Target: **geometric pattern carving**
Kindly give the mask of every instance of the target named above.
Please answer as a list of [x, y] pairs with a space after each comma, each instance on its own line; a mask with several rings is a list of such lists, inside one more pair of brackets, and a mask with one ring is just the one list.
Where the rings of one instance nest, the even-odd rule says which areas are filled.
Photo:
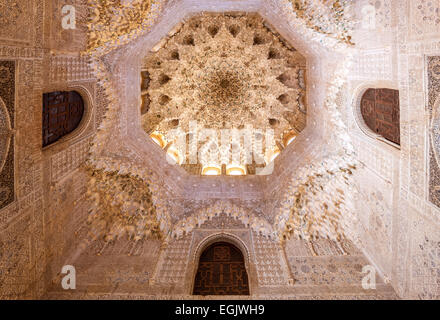
[[47, 146], [57, 141], [64, 136], [76, 129], [79, 124], [80, 123], [84, 113], [84, 102], [80, 94], [74, 91], [68, 92], [57, 92], [45, 93], [43, 96], [43, 147]]
[[169, 243], [163, 255], [164, 255], [163, 261], [158, 271], [157, 280], [158, 283], [167, 284], [176, 284], [183, 283], [185, 279], [185, 271], [187, 266], [190, 249], [192, 238], [191, 236], [187, 236], [181, 239], [173, 241]]
[[14, 122], [15, 102], [15, 63], [12, 61], [0, 61], [0, 99], [4, 102], [0, 106], [0, 146], [2, 150], [0, 150], [0, 209], [13, 202], [15, 197], [14, 190], [14, 141], [11, 129], [13, 129]]
[[193, 295], [249, 295], [249, 287], [248, 278], [245, 266], [243, 255], [240, 250], [231, 244], [223, 242], [219, 242], [208, 247], [201, 255], [198, 270], [195, 279], [194, 290]]
[[369, 80], [373, 79], [390, 80], [392, 79], [393, 66], [392, 59], [392, 51], [390, 47], [385, 47], [387, 48], [364, 50], [356, 56], [356, 61], [353, 65], [353, 72], [349, 75], [351, 79], [362, 80]]
[[[212, 129], [219, 134], [222, 129], [251, 127], [262, 131], [274, 130], [274, 141], [266, 141], [264, 136], [251, 142], [257, 148], [264, 146], [268, 153], [277, 148], [275, 141], [282, 145], [290, 132], [297, 134], [306, 127], [306, 103], [305, 58], [277, 34], [265, 25], [265, 21], [257, 14], [230, 13], [226, 15], [222, 14], [197, 15], [176, 29], [175, 33], [164, 42], [160, 42], [145, 59], [141, 68], [142, 126], [147, 133], [160, 132], [170, 144], [176, 140], [176, 129], [180, 129], [184, 132], [195, 130], [194, 136], [202, 136], [199, 131], [203, 127]], [[226, 149], [218, 155], [202, 146], [205, 138], [190, 145], [200, 147], [198, 160], [190, 161], [185, 141], [173, 144], [184, 162], [183, 167], [190, 173], [200, 174], [203, 166], [218, 166], [231, 164]], [[232, 153], [238, 157], [234, 162], [247, 167], [247, 175], [255, 174], [256, 168], [265, 165], [257, 161], [253, 163], [252, 159], [244, 160], [244, 147], [241, 142], [237, 142], [238, 149]], [[191, 121], [198, 121], [200, 129], [192, 129]], [[225, 140], [234, 141], [241, 138], [232, 137]]]
[[289, 261], [295, 281], [295, 284], [299, 286], [311, 285], [320, 286], [341, 286], [346, 285], [360, 286], [362, 283], [363, 274], [362, 273], [362, 268], [368, 264], [368, 263], [363, 256], [337, 256], [315, 257], [298, 257], [290, 256]]
[[67, 56], [56, 56], [51, 59], [50, 64], [50, 72], [51, 82], [56, 83], [65, 81], [69, 82], [74, 81], [78, 81], [93, 80], [93, 73], [92, 69], [89, 64], [89, 61], [87, 57]]
[[415, 223], [415, 235], [412, 246], [411, 276], [413, 280], [412, 285], [413, 298], [418, 299], [423, 299], [436, 300], [440, 299], [440, 286], [439, 282], [440, 276], [440, 235], [438, 227], [437, 227], [427, 220], [422, 220]]
[[399, 94], [399, 90], [385, 89], [368, 89], [363, 96], [361, 102], [361, 112], [364, 120], [368, 127], [374, 132], [380, 135], [386, 139], [396, 144], [400, 145], [400, 115]]
[[56, 154], [51, 157], [51, 175], [52, 181], [58, 181], [62, 178], [67, 175], [74, 170], [84, 163], [87, 158], [92, 138], [88, 137], [76, 143], [69, 148], [62, 151]]
[[281, 262], [282, 261], [281, 250], [279, 243], [258, 235], [254, 231], [253, 235], [254, 241], [255, 259], [259, 286], [273, 286], [286, 285], [288, 278]]

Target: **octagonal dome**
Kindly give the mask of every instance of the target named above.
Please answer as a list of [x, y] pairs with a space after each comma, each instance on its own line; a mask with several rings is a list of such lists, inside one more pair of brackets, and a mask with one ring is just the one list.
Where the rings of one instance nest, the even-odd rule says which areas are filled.
[[182, 165], [189, 173], [207, 175], [242, 175], [267, 174], [266, 166], [306, 127], [306, 90], [305, 81], [306, 59], [274, 30], [261, 16], [255, 13], [206, 13], [196, 15], [176, 27], [167, 37], [162, 39], [146, 56], [141, 67], [142, 125], [145, 132], [168, 153], [169, 159]]

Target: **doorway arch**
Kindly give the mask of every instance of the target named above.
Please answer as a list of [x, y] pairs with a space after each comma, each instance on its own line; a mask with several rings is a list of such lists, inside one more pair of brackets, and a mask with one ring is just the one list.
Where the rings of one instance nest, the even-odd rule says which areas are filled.
[[364, 122], [371, 131], [389, 141], [397, 145], [400, 145], [400, 110], [399, 91], [394, 89], [384, 88], [368, 88], [362, 95], [360, 103], [360, 111]]
[[81, 129], [84, 129], [84, 124], [88, 123], [90, 118], [90, 113], [82, 95], [76, 90], [70, 90], [68, 91], [54, 91], [46, 93], [43, 93], [43, 108], [42, 117], [43, 121], [42, 126], [42, 144], [43, 148], [53, 145], [57, 142], [66, 140], [66, 137], [72, 138], [72, 133], [82, 131]]
[[223, 241], [219, 241], [211, 244], [204, 249], [199, 258], [197, 271], [195, 275], [193, 290], [193, 295], [250, 295], [248, 274], [246, 268], [245, 259], [241, 250], [232, 243]]

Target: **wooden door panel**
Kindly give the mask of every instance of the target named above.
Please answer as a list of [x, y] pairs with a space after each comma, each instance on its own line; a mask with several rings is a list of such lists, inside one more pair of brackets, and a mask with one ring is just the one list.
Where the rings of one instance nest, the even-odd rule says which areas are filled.
[[77, 128], [81, 121], [84, 113], [84, 103], [80, 94], [74, 91], [67, 92], [63, 91], [56, 92], [46, 93], [43, 96], [43, 147], [47, 146], [57, 141], [64, 136], [72, 132]]
[[194, 295], [249, 295], [249, 289], [248, 278], [242, 253], [234, 245], [227, 243], [218, 243], [211, 246], [202, 253], [194, 284]]

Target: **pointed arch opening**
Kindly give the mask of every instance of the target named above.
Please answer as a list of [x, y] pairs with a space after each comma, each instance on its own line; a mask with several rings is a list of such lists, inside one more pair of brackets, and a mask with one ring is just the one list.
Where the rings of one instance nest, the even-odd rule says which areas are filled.
[[249, 280], [244, 258], [242, 251], [232, 244], [227, 242], [216, 242], [207, 247], [200, 256], [198, 267], [195, 277], [193, 291], [193, 295], [250, 295], [249, 284]]
[[42, 127], [43, 131], [43, 140], [42, 142], [43, 148], [53, 144], [74, 131], [78, 128], [83, 118], [85, 111], [85, 105], [81, 94], [76, 91], [54, 91], [56, 92], [44, 93], [43, 96], [43, 123]]
[[400, 147], [400, 114], [399, 91], [397, 90], [385, 88], [368, 88], [362, 96], [360, 104], [360, 111], [364, 122], [369, 129], [375, 134]]

